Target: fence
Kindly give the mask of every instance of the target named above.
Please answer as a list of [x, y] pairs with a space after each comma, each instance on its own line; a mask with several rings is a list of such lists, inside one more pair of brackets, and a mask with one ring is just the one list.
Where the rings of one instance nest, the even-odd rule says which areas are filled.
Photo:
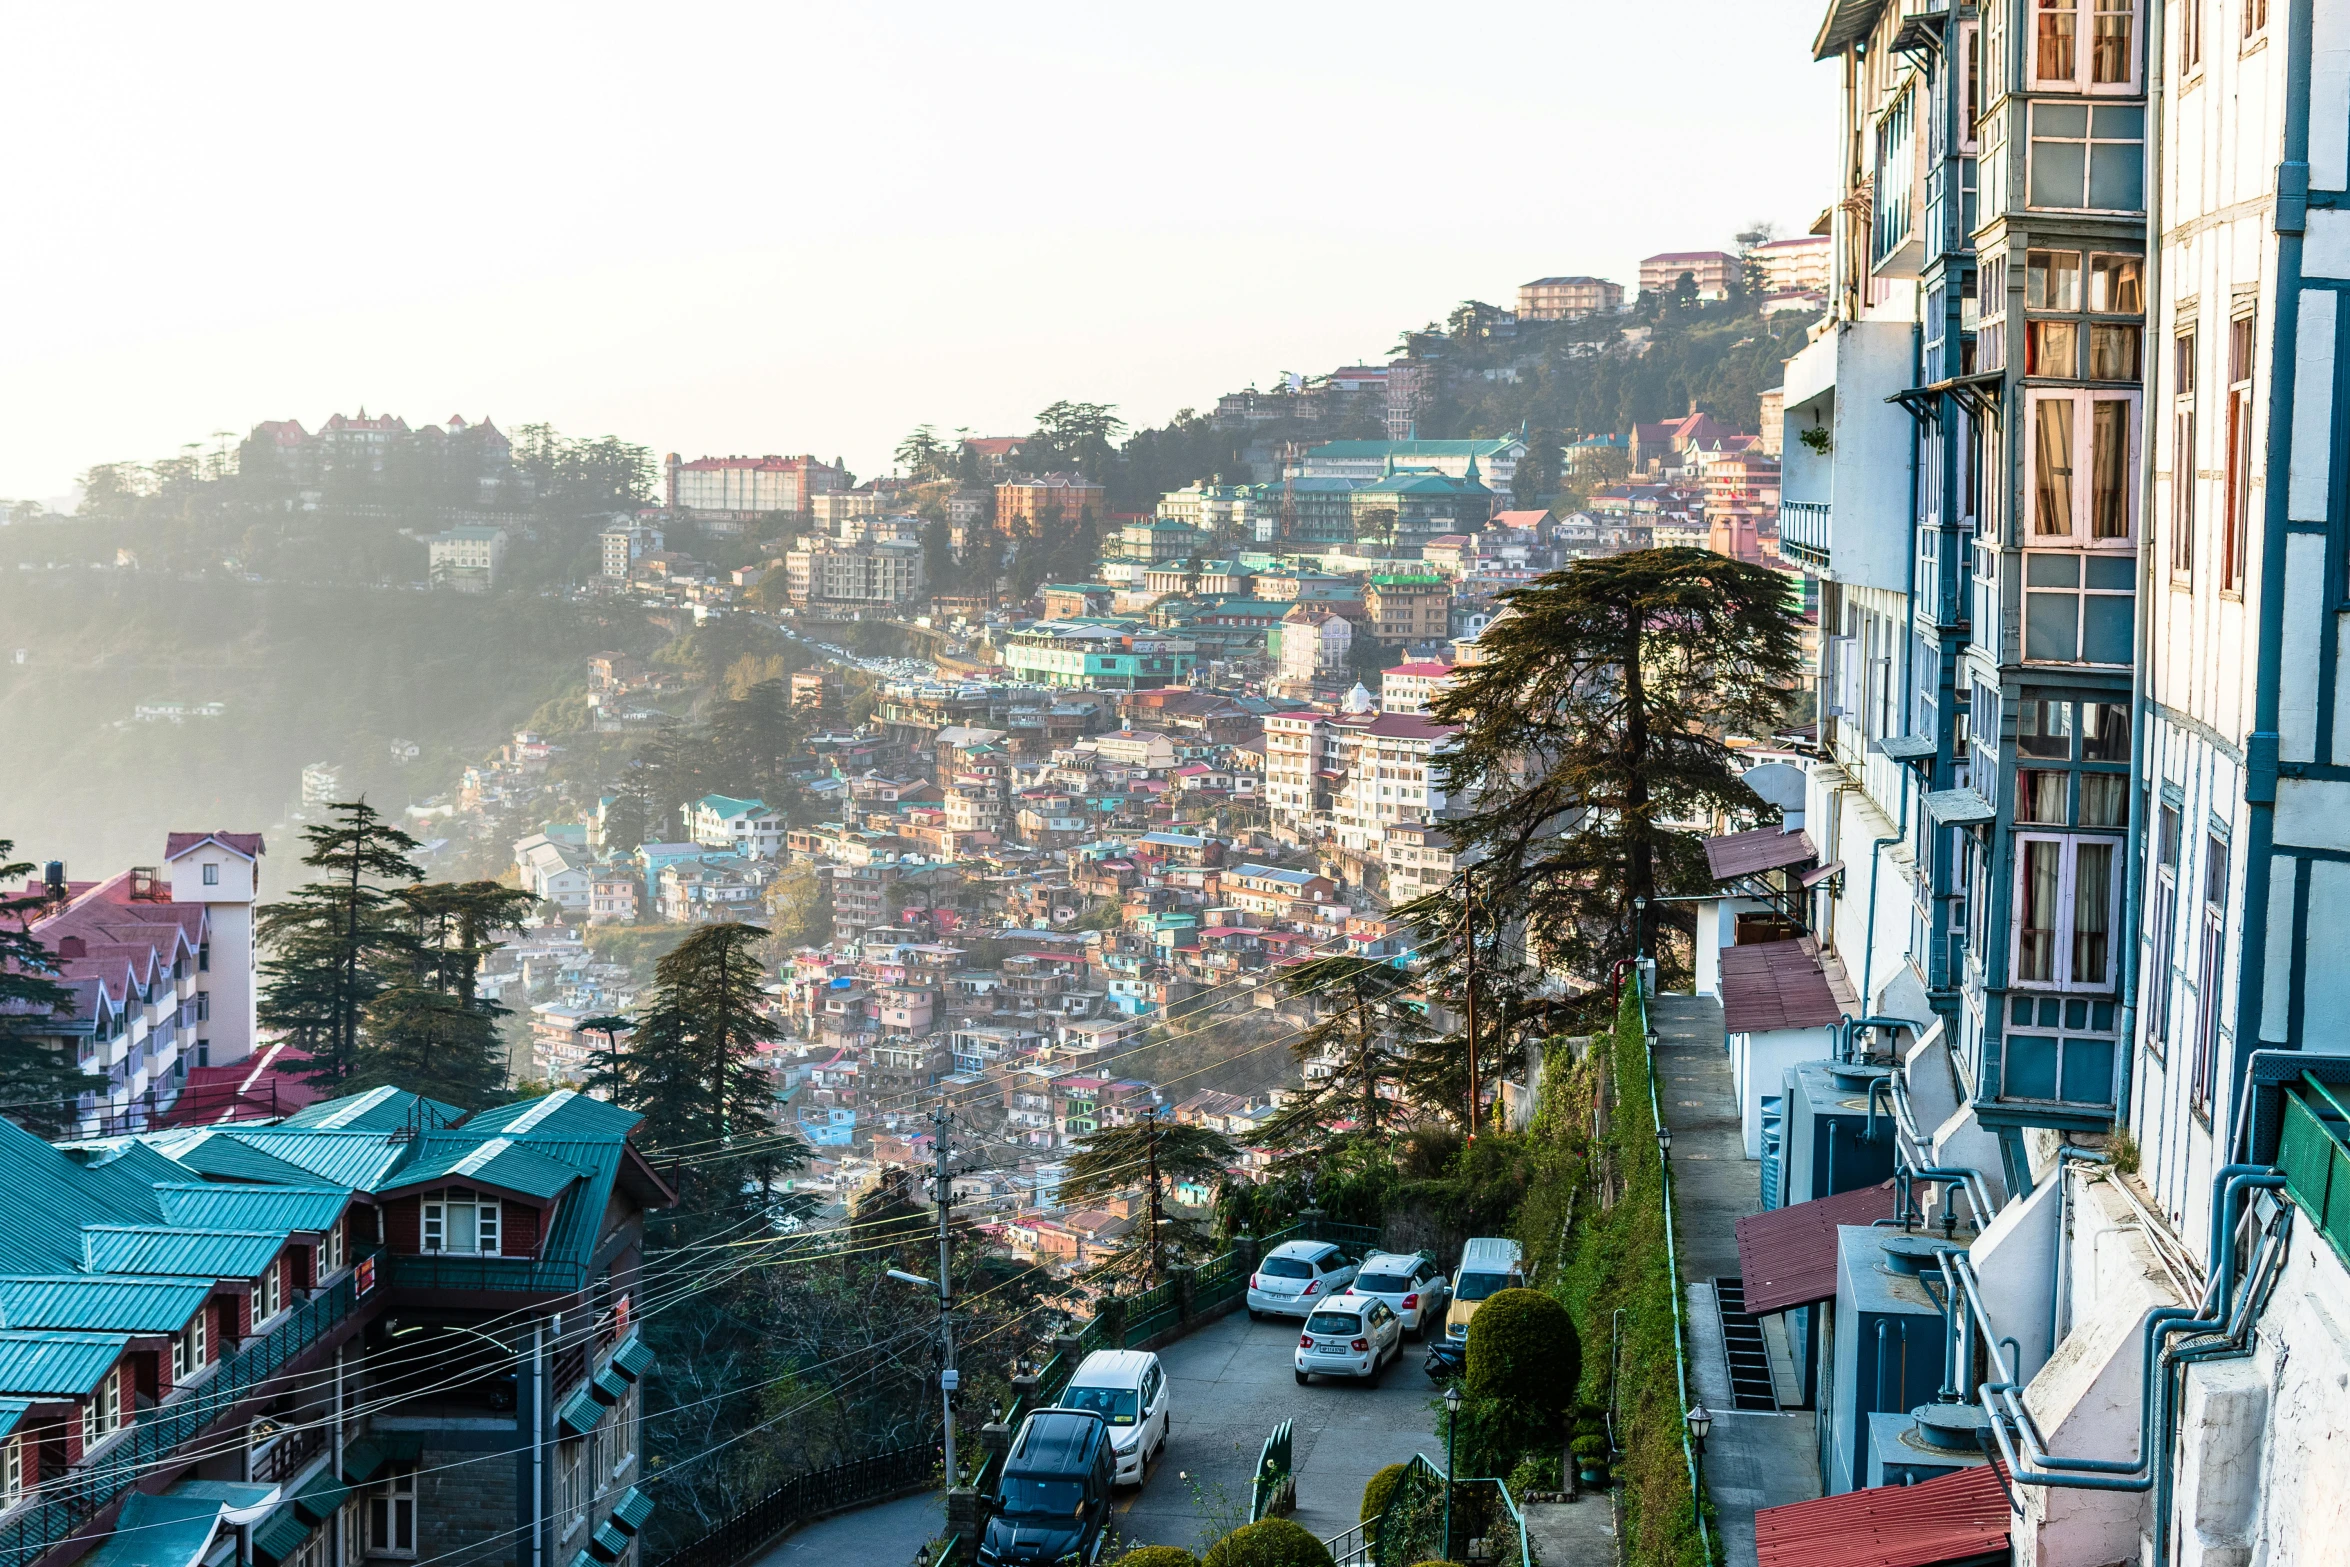
[[935, 1440], [926, 1440], [793, 1477], [699, 1537], [659, 1559], [655, 1567], [729, 1567], [756, 1554], [795, 1527], [834, 1512], [926, 1488], [935, 1483], [939, 1449]]
[[1274, 1428], [1263, 1445], [1253, 1479], [1250, 1521], [1255, 1522], [1294, 1507], [1295, 1487], [1292, 1422], [1285, 1420]]
[[1451, 1559], [1463, 1559], [1471, 1540], [1482, 1536], [1487, 1548], [1481, 1559], [1498, 1567], [1535, 1567], [1536, 1559], [1529, 1546], [1523, 1513], [1504, 1481], [1491, 1477], [1461, 1478], [1447, 1488], [1445, 1472], [1423, 1455], [1415, 1455], [1388, 1497], [1381, 1513], [1323, 1542], [1337, 1567], [1405, 1567], [1409, 1564], [1448, 1557], [1444, 1535], [1449, 1521], [1453, 1534]]
[[42, 1499], [23, 1507], [0, 1529], [0, 1567], [26, 1567], [74, 1533], [164, 1460], [228, 1417], [352, 1313], [364, 1297], [357, 1285], [363, 1269], [355, 1268], [296, 1309], [270, 1334], [216, 1365], [214, 1373], [191, 1390], [146, 1410], [92, 1462], [45, 1487]]

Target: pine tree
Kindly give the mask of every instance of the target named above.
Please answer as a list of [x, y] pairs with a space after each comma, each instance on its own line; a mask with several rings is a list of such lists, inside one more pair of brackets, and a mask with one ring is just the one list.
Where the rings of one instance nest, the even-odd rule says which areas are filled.
[[1268, 1142], [1283, 1148], [1322, 1147], [1335, 1123], [1352, 1122], [1352, 1135], [1378, 1143], [1393, 1131], [1398, 1117], [1427, 1095], [1422, 1073], [1433, 1034], [1418, 1003], [1416, 979], [1387, 961], [1340, 955], [1312, 960], [1291, 970], [1284, 981], [1291, 997], [1313, 996], [1319, 1017], [1291, 1046], [1301, 1065], [1322, 1064], [1285, 1101], [1267, 1128]]
[[[55, 1014], [72, 1012], [72, 992], [51, 977], [58, 972], [56, 961], [28, 927], [47, 901], [44, 892], [30, 891], [22, 895], [0, 895], [0, 1096], [5, 1098], [10, 1119], [39, 1134], [54, 1135], [69, 1131], [76, 1123], [74, 1100], [81, 1094], [105, 1089], [106, 1078], [83, 1071], [69, 1054], [33, 1037], [31, 1024]], [[30, 862], [7, 863], [14, 842], [0, 839], [0, 882], [14, 882], [35, 870]]]
[[270, 954], [262, 969], [267, 987], [258, 1012], [262, 1025], [283, 1029], [291, 1042], [310, 1056], [308, 1078], [340, 1086], [356, 1066], [365, 1012], [413, 944], [386, 882], [413, 883], [422, 873], [407, 854], [419, 846], [415, 839], [390, 824], [362, 800], [332, 804], [335, 821], [305, 829], [310, 848], [302, 863], [325, 874], [260, 912], [258, 935]]
[[1668, 825], [1726, 814], [1752, 819], [1765, 808], [1743, 781], [1730, 736], [1768, 736], [1781, 723], [1800, 668], [1795, 590], [1786, 575], [1697, 549], [1660, 549], [1582, 561], [1507, 596], [1507, 608], [1479, 636], [1479, 661], [1461, 667], [1435, 703], [1432, 716], [1461, 730], [1438, 762], [1446, 794], [1468, 808], [1446, 824], [1461, 869], [1453, 884], [1398, 911], [1422, 932], [1421, 955], [1457, 991], [1473, 931], [1480, 979], [1531, 966], [1602, 983], [1613, 962], [1649, 949], [1676, 978], [1687, 960], [1679, 946], [1648, 941], [1660, 922], [1693, 936], [1689, 904], [1658, 904], [1660, 891], [1700, 891], [1711, 885], [1696, 834]]
[[477, 995], [480, 961], [499, 945], [491, 936], [517, 927], [534, 902], [531, 893], [492, 882], [419, 884], [396, 894], [408, 941], [382, 961], [381, 990], [367, 1006], [365, 1032], [344, 1087], [351, 1092], [389, 1083], [470, 1110], [493, 1102], [510, 1075], [500, 1022], [511, 1010]]
[[1080, 1138], [1059, 1184], [1058, 1202], [1068, 1209], [1140, 1192], [1144, 1207], [1126, 1243], [1098, 1273], [1139, 1275], [1156, 1284], [1169, 1261], [1199, 1249], [1207, 1240], [1205, 1227], [1165, 1214], [1171, 1188], [1186, 1181], [1219, 1182], [1239, 1155], [1229, 1140], [1212, 1128], [1166, 1121], [1151, 1112], [1140, 1121], [1122, 1126], [1107, 1126]]

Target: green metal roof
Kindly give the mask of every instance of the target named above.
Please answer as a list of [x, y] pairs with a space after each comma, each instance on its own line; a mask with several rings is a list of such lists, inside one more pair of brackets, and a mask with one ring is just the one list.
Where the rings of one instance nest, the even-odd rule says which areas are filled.
[[216, 1137], [208, 1148], [227, 1141], [242, 1145], [247, 1154], [267, 1159], [276, 1173], [244, 1177], [281, 1185], [312, 1185], [324, 1182], [369, 1192], [408, 1153], [410, 1145], [380, 1131], [326, 1131], [291, 1128], [249, 1128]]
[[32, 1406], [32, 1400], [14, 1398], [0, 1398], [0, 1437], [4, 1437], [12, 1432]]
[[640, 1532], [655, 1510], [655, 1501], [640, 1489], [632, 1486], [615, 1504], [611, 1517], [612, 1522], [631, 1533]]
[[595, 1428], [604, 1416], [605, 1406], [594, 1397], [591, 1389], [584, 1387], [564, 1402], [557, 1414], [557, 1424], [572, 1434], [584, 1435]]
[[0, 1121], [0, 1191], [9, 1194], [8, 1222], [0, 1227], [0, 1272], [23, 1274], [75, 1271], [84, 1266], [80, 1230], [88, 1223], [148, 1223], [159, 1218], [149, 1186], [119, 1174], [85, 1167], [68, 1154], [9, 1122]]
[[330, 1469], [323, 1469], [295, 1493], [292, 1499], [296, 1508], [313, 1523], [325, 1523], [350, 1495], [351, 1487], [340, 1481]]
[[1317, 445], [1309, 449], [1308, 457], [1343, 458], [1383, 458], [1391, 455], [1400, 460], [1417, 456], [1489, 456], [1504, 451], [1515, 442], [1515, 436], [1471, 439], [1383, 440], [1344, 440]]
[[145, 1226], [89, 1226], [84, 1229], [85, 1266], [92, 1272], [236, 1279], [257, 1277], [284, 1247], [289, 1237], [283, 1232], [201, 1230]]
[[630, 1541], [629, 1533], [608, 1522], [599, 1526], [590, 1539], [588, 1549], [591, 1554], [604, 1561], [616, 1561], [628, 1548]]
[[328, 1231], [341, 1216], [354, 1194], [347, 1188], [326, 1186], [255, 1186], [202, 1183], [162, 1183], [155, 1187], [165, 1223], [212, 1229]]
[[483, 1137], [502, 1136], [527, 1141], [625, 1139], [643, 1119], [642, 1115], [566, 1088], [536, 1099], [517, 1102], [477, 1113], [465, 1123], [464, 1133]]
[[310, 1171], [267, 1152], [244, 1136], [209, 1129], [189, 1137], [165, 1140], [161, 1146], [170, 1158], [195, 1173], [224, 1180], [297, 1185], [310, 1178]]
[[127, 1334], [0, 1331], [0, 1392], [38, 1397], [80, 1397], [91, 1393], [128, 1347]]
[[755, 798], [736, 798], [713, 793], [704, 796], [696, 802], [697, 806], [709, 808], [723, 817], [764, 813], [769, 809], [763, 800]]
[[109, 1171], [116, 1176], [128, 1177], [143, 1183], [152, 1183], [189, 1180], [194, 1172], [138, 1138], [122, 1138], [109, 1147], [85, 1145], [74, 1155], [86, 1168]]
[[608, 1366], [591, 1379], [589, 1390], [599, 1401], [608, 1405], [616, 1405], [628, 1390], [630, 1380]]
[[252, 1545], [256, 1555], [279, 1562], [289, 1559], [315, 1530], [316, 1525], [304, 1519], [290, 1502], [281, 1507], [252, 1532]]
[[513, 1139], [498, 1136], [482, 1141], [445, 1134], [423, 1138], [415, 1160], [402, 1168], [379, 1189], [386, 1191], [407, 1190], [450, 1182], [466, 1182], [541, 1199], [553, 1198], [581, 1178], [584, 1172], [550, 1158]]
[[194, 1567], [209, 1551], [226, 1505], [217, 1497], [183, 1494], [154, 1495], [133, 1491], [118, 1515], [112, 1533], [85, 1561], [89, 1567]]
[[422, 1437], [398, 1434], [373, 1433], [344, 1448], [343, 1478], [354, 1485], [365, 1482], [387, 1463], [410, 1461], [419, 1457], [422, 1449]]
[[610, 1365], [632, 1380], [640, 1379], [656, 1362], [656, 1354], [640, 1335], [632, 1334], [614, 1353]]
[[357, 1094], [316, 1102], [283, 1119], [278, 1125], [290, 1129], [332, 1131], [388, 1131], [412, 1126], [425, 1129], [449, 1126], [464, 1118], [462, 1109], [388, 1085]]
[[0, 1277], [0, 1328], [78, 1330], [143, 1334], [167, 1334], [181, 1331], [202, 1307], [212, 1287], [209, 1281], [175, 1277], [80, 1275]]

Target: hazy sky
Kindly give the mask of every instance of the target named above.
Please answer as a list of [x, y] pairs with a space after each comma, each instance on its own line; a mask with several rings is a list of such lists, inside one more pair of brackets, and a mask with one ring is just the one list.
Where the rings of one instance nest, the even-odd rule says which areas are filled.
[[836, 452], [869, 476], [915, 423], [1015, 434], [1056, 397], [1110, 402], [1142, 424], [1251, 382], [1383, 356], [1398, 332], [1472, 296], [1507, 306], [1526, 278], [1587, 271], [1629, 282], [1643, 253], [1719, 246], [1754, 217], [1800, 233], [1833, 194], [1833, 79], [1806, 58], [1822, 0], [1682, 0], [1676, 4], [931, 4], [27, 7], [11, 21], [0, 206], [0, 496], [58, 497], [93, 462], [153, 458], [262, 419], [390, 410], [421, 424], [459, 411], [686, 452]]

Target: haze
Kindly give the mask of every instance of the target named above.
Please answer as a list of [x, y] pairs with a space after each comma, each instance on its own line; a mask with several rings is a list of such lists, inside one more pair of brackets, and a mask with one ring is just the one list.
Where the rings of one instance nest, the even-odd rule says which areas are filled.
[[1044, 6], [431, 8], [34, 9], [13, 30], [7, 208], [16, 237], [0, 257], [0, 496], [60, 497], [93, 462], [153, 458], [260, 419], [388, 407], [418, 422], [462, 411], [697, 452], [811, 450], [871, 474], [914, 423], [1014, 431], [1059, 396], [1109, 401], [1143, 424], [1242, 384], [1384, 354], [1396, 334], [1471, 295], [1508, 305], [1524, 278], [1570, 271], [1630, 278], [1638, 255], [1717, 244], [1757, 216], [1797, 232], [1822, 208], [1831, 101], [1803, 57], [1816, 5], [1702, 0], [1677, 6]]

